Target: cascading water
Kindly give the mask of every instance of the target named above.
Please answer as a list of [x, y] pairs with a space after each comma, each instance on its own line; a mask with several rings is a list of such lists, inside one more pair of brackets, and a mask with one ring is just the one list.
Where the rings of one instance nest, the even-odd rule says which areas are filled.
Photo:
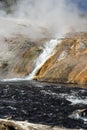
[[34, 77], [36, 73], [47, 60], [54, 52], [55, 47], [62, 41], [58, 39], [53, 39], [45, 43], [42, 47], [42, 52], [36, 60], [35, 63], [35, 67], [33, 71], [29, 74], [30, 75], [24, 78], [17, 78], [7, 79], [3, 79], [3, 81], [12, 81], [25, 80], [32, 80]]
[[27, 78], [28, 79], [30, 80], [34, 78], [32, 77], [34, 77], [36, 73], [46, 61], [53, 53], [56, 46], [56, 44], [57, 46], [59, 42], [60, 44], [60, 40], [56, 39], [52, 40], [51, 40], [45, 43], [42, 48], [43, 51], [38, 58], [37, 58], [35, 67], [33, 71], [31, 72]]

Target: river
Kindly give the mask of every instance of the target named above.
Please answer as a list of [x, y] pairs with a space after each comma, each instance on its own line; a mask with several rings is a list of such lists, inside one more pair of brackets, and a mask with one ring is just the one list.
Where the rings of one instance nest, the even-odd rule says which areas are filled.
[[7, 118], [12, 118], [13, 120], [24, 121], [28, 121], [32, 123], [36, 123], [41, 124], [55, 126], [63, 126], [67, 128], [74, 128], [81, 129], [79, 128], [87, 129], [87, 89], [83, 88], [78, 88], [81, 86], [75, 85], [58, 84], [48, 83], [42, 83], [35, 81], [28, 81], [24, 80], [26, 81], [20, 81], [4, 82], [0, 82], [0, 118], [6, 119]]

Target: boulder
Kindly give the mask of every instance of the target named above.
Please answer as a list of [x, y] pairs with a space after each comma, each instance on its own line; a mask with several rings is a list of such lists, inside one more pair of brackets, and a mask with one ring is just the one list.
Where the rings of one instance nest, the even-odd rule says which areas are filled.
[[[19, 121], [17, 121], [2, 119], [0, 119], [0, 130], [73, 130], [71, 129], [64, 128], [62, 127], [54, 126], [50, 126], [38, 124], [35, 124], [27, 122], [23, 121], [25, 122], [21, 121], [23, 122]], [[75, 130], [77, 129], [72, 129]]]

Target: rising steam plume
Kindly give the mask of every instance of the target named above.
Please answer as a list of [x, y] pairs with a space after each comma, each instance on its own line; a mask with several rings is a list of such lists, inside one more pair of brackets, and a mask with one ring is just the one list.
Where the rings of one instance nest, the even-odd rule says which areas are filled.
[[[45, 43], [42, 49], [43, 49], [43, 51], [41, 55], [36, 59], [35, 63], [36, 63], [35, 67], [33, 71], [28, 77], [28, 79], [29, 79], [33, 78], [35, 74], [50, 56], [51, 55], [52, 55], [54, 50], [60, 39], [65, 34], [71, 32], [79, 32], [86, 31], [87, 29], [85, 24], [87, 23], [87, 19], [80, 16], [80, 12], [81, 13], [78, 7], [72, 1], [74, 0], [3, 0], [3, 3], [1, 0], [0, 5], [0, 36], [4, 36], [8, 38], [8, 36], [13, 36], [23, 34], [21, 35], [26, 35], [34, 40], [37, 40], [38, 38], [49, 37], [51, 37], [50, 38], [49, 42]], [[17, 80], [19, 79], [15, 79], [13, 80]]]
[[[0, 11], [1, 21], [0, 23], [2, 32], [0, 32], [1, 33], [5, 33], [7, 32], [9, 34], [15, 33], [16, 34], [21, 33], [29, 35], [29, 36], [35, 38], [40, 37], [45, 34], [43, 33], [49, 32], [47, 33], [51, 35], [49, 36], [54, 38], [63, 33], [67, 33], [71, 31], [85, 31], [86, 29], [86, 28], [85, 24], [87, 20], [86, 19], [82, 19], [80, 15], [80, 11], [78, 7], [73, 3], [73, 0], [3, 0], [6, 2], [2, 2], [1, 0], [0, 5], [1, 9]], [[2, 23], [5, 24], [6, 28], [6, 29], [2, 27]], [[18, 26], [21, 25], [27, 26], [26, 29], [23, 27]], [[8, 19], [7, 20], [7, 21], [4, 20]], [[6, 4], [7, 2], [7, 6]], [[9, 23], [11, 24], [8, 24]]]

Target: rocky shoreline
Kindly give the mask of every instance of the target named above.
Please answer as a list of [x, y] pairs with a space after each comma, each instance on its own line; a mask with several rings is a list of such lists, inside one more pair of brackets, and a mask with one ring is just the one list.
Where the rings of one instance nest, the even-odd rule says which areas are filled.
[[0, 119], [0, 130], [4, 130], [2, 129], [7, 130], [78, 130], [76, 129], [69, 129], [61, 127], [53, 126], [49, 126], [37, 124], [30, 123], [25, 121], [23, 122], [10, 120], [2, 119]]
[[12, 120], [17, 121], [24, 121], [24, 124], [27, 120], [27, 122], [33, 124], [37, 124], [35, 127], [39, 125], [41, 126], [38, 126], [43, 128], [41, 130], [45, 129], [44, 128], [44, 127], [52, 129], [55, 128], [54, 130], [60, 128], [60, 130], [64, 128], [67, 129], [87, 129], [87, 89], [79, 88], [79, 86], [71, 85], [59, 84], [43, 83], [32, 81], [17, 81], [13, 82], [1, 82], [0, 85], [0, 118], [3, 119], [8, 119], [8, 122]]
[[[54, 53], [50, 57], [42, 66], [35, 75], [34, 78], [34, 80], [36, 80], [44, 82], [65, 83], [78, 84], [87, 84], [87, 33], [85, 32], [81, 33], [69, 34], [64, 38], [60, 40], [62, 40], [56, 47]], [[2, 49], [0, 51], [0, 59], [1, 57], [0, 64], [0, 79], [20, 78], [28, 76], [33, 70], [35, 67], [35, 63], [38, 57], [42, 52], [42, 47], [48, 39], [44, 37], [45, 38], [38, 39], [37, 41], [30, 39], [29, 38], [27, 35], [23, 36], [24, 35], [13, 35], [15, 36], [5, 37], [1, 37], [0, 40], [1, 40], [0, 44], [2, 47]]]

